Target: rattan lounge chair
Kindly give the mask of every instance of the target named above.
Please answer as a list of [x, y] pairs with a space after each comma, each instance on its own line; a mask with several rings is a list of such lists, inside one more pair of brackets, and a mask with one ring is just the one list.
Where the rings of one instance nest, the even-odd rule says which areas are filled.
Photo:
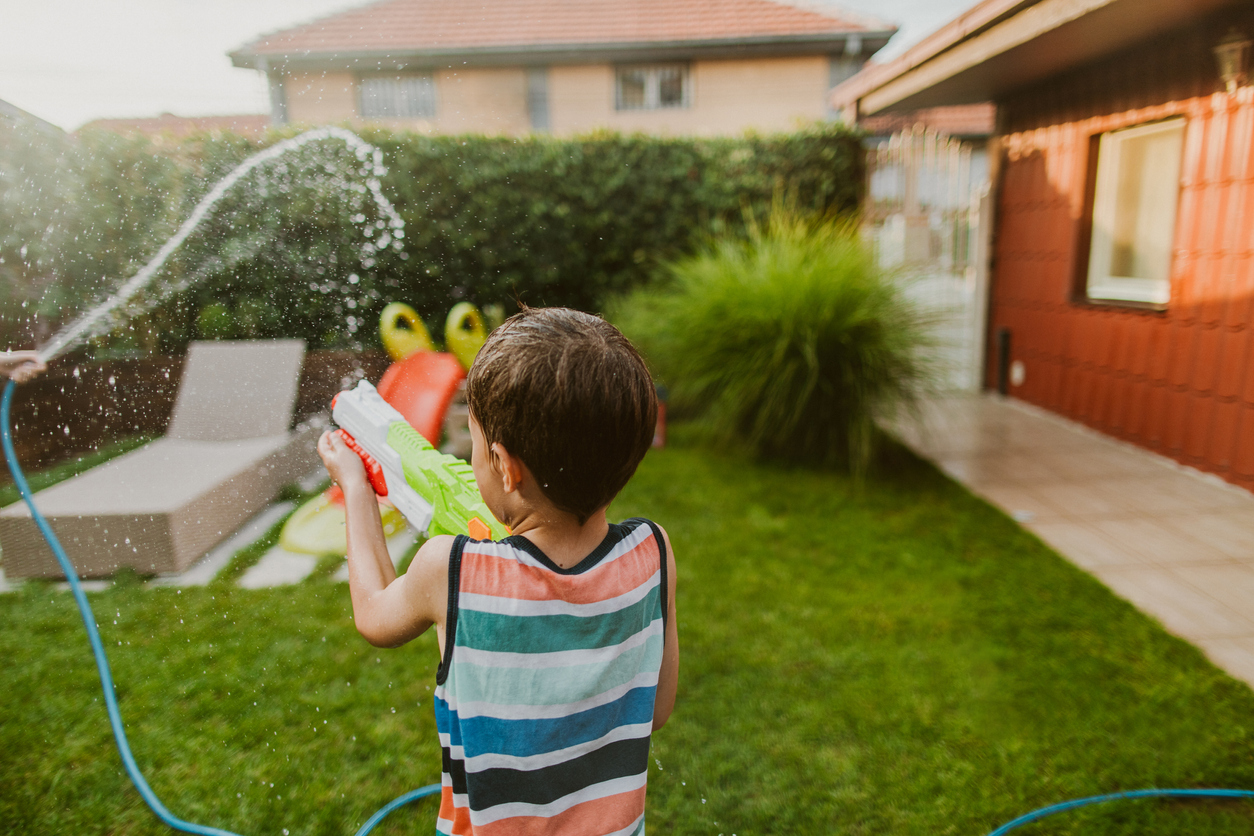
[[[290, 429], [304, 353], [302, 340], [192, 343], [187, 357], [173, 414], [165, 437], [37, 494], [36, 499], [82, 577], [105, 576], [125, 566], [144, 574], [180, 572], [269, 503], [280, 488], [316, 467], [317, 422]], [[54, 578], [63, 576], [23, 502], [0, 511], [0, 548], [6, 578]]]

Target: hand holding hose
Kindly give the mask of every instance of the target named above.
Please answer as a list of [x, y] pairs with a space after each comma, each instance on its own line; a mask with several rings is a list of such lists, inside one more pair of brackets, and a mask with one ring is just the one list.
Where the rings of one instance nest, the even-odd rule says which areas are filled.
[[6, 375], [18, 383], [25, 383], [47, 369], [47, 365], [35, 351], [6, 351], [0, 355], [0, 374]]

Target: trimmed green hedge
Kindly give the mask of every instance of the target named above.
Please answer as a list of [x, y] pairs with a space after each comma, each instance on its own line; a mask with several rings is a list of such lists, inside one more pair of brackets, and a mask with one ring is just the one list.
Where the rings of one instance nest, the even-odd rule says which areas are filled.
[[[378, 220], [373, 205], [361, 211], [333, 168], [354, 164], [350, 153], [332, 143], [244, 181], [172, 262], [164, 284], [184, 287], [143, 312], [109, 342], [113, 347], [174, 352], [195, 337], [301, 336], [313, 347], [371, 344], [378, 312], [387, 301], [409, 301], [441, 332], [443, 316], [454, 302], [563, 305], [598, 311], [609, 296], [646, 281], [657, 263], [694, 251], [711, 233], [742, 232], [746, 210], [760, 214], [783, 188], [804, 208], [837, 213], [855, 210], [863, 179], [858, 135], [837, 126], [818, 126], [792, 134], [720, 139], [670, 139], [602, 133], [572, 139], [465, 136], [429, 137], [379, 130], [364, 131], [363, 138], [382, 149], [388, 172], [381, 185], [406, 222], [405, 251], [362, 256], [362, 227]], [[34, 327], [51, 328], [141, 266], [220, 176], [280, 133], [257, 143], [230, 134], [150, 141], [96, 133], [56, 148], [45, 136], [37, 153], [28, 143], [0, 136], [0, 220], [1, 337], [13, 344]], [[43, 326], [28, 322], [33, 311]]]

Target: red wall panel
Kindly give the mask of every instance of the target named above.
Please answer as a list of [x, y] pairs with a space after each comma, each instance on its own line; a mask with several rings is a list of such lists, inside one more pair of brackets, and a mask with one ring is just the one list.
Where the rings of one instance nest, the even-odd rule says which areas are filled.
[[[1223, 20], [1181, 31], [998, 102], [1003, 126], [990, 322], [992, 329], [1011, 328], [1013, 358], [1025, 362], [1026, 381], [1011, 394], [1254, 489], [1254, 91], [1247, 87], [1232, 97], [1222, 91], [1211, 52], [1218, 32], [1234, 21]], [[1092, 304], [1080, 298], [1076, 250], [1083, 238], [1091, 138], [1102, 132], [1174, 116], [1187, 118], [1171, 277], [1171, 302], [1161, 311]], [[1254, 25], [1254, 14], [1244, 10], [1237, 24]], [[989, 382], [994, 383], [996, 355], [990, 351]]]

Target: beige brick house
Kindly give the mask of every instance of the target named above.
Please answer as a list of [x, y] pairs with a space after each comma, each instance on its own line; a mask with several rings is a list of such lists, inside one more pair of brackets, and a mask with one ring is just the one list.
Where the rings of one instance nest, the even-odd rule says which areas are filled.
[[801, 123], [830, 117], [827, 90], [856, 71], [896, 31], [892, 26], [840, 10], [819, 0], [385, 0], [258, 38], [230, 55], [236, 66], [258, 69], [269, 76], [274, 123], [379, 123], [431, 133], [471, 132], [516, 135], [539, 131], [567, 135], [599, 129], [681, 135], [715, 135], [792, 129]]

